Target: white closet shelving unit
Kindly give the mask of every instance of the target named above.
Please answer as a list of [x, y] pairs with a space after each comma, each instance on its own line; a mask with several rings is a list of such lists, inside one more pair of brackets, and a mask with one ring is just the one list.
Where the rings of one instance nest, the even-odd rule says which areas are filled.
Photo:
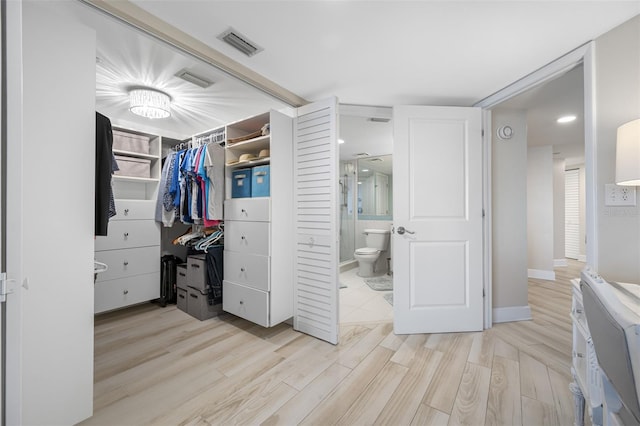
[[114, 126], [114, 130], [122, 131], [148, 137], [149, 153], [144, 153], [114, 149], [114, 155], [149, 161], [149, 177], [113, 175], [113, 186], [117, 215], [111, 218], [108, 227], [107, 237], [97, 236], [95, 243], [95, 260], [109, 265], [107, 271], [97, 275], [95, 286], [95, 313], [104, 312], [155, 299], [160, 297], [160, 250], [161, 240], [160, 225], [154, 220], [156, 200], [161, 172], [161, 160], [162, 136], [125, 129]]
[[[292, 118], [274, 111], [229, 124], [226, 129], [227, 140], [257, 133], [266, 123], [270, 124], [270, 133], [232, 144], [227, 143], [225, 151], [226, 163], [225, 238], [223, 300], [223, 310], [266, 327], [277, 325], [293, 316], [293, 251], [294, 241], [292, 235], [293, 208], [292, 157]], [[232, 171], [266, 164], [270, 164], [270, 197], [231, 198]], [[241, 163], [232, 163], [239, 160], [242, 154], [251, 154], [257, 158], [262, 149], [270, 149], [270, 157]]]

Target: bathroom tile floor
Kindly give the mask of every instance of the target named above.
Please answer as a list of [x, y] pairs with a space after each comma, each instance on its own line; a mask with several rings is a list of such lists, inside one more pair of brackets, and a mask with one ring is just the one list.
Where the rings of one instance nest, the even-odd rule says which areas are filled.
[[389, 291], [374, 291], [365, 283], [364, 279], [357, 275], [358, 268], [354, 268], [340, 274], [339, 278], [341, 283], [346, 284], [347, 288], [340, 288], [340, 324], [353, 323], [391, 321], [393, 320], [393, 307], [384, 299], [384, 295], [393, 292]]

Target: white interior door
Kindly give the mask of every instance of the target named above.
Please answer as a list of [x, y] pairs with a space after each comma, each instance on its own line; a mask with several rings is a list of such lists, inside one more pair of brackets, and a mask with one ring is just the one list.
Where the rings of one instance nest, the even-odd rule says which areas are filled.
[[338, 270], [339, 250], [338, 183], [337, 98], [331, 98], [324, 101], [313, 103], [299, 108], [294, 124], [294, 201], [295, 217], [294, 221], [296, 244], [294, 256], [294, 329], [311, 335], [334, 344], [338, 343], [339, 326], [338, 321]]
[[393, 213], [394, 221], [394, 329], [397, 334], [475, 331], [483, 329], [483, 263], [482, 158], [481, 108], [399, 106], [394, 108], [393, 117], [394, 132], [393, 179], [394, 201]]
[[6, 306], [6, 424], [75, 424], [92, 415], [93, 399], [93, 303], [95, 108], [95, 31], [60, 13], [56, 2], [10, 1], [6, 3], [7, 83], [7, 156], [6, 168], [7, 196], [6, 210], [7, 274], [17, 285]]

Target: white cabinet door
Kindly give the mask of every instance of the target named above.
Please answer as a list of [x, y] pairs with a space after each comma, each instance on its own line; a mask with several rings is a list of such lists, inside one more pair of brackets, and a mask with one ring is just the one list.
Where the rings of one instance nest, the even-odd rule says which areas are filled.
[[306, 333], [334, 344], [338, 344], [338, 264], [339, 254], [338, 215], [337, 98], [332, 98], [327, 100], [310, 104], [299, 108], [294, 124], [294, 233], [296, 237], [294, 259], [294, 329]]
[[394, 108], [393, 116], [394, 134], [393, 182], [394, 198], [394, 312], [394, 329], [397, 334], [472, 331], [480, 331], [483, 327], [482, 167], [481, 109], [477, 108], [403, 106]]
[[7, 8], [7, 93], [7, 147], [7, 205], [7, 274], [18, 283], [6, 306], [7, 315], [6, 424], [76, 424], [93, 414], [93, 284], [95, 116], [95, 31], [59, 11], [58, 2], [10, 1], [5, 3]]

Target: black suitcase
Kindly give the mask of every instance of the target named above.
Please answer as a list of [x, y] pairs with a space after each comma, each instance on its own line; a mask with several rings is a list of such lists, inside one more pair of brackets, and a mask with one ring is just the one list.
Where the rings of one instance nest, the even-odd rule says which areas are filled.
[[160, 297], [159, 301], [162, 307], [164, 307], [168, 304], [176, 303], [177, 297], [177, 288], [176, 284], [177, 274], [177, 265], [182, 263], [181, 259], [173, 255], [164, 255], [161, 259], [161, 276]]

